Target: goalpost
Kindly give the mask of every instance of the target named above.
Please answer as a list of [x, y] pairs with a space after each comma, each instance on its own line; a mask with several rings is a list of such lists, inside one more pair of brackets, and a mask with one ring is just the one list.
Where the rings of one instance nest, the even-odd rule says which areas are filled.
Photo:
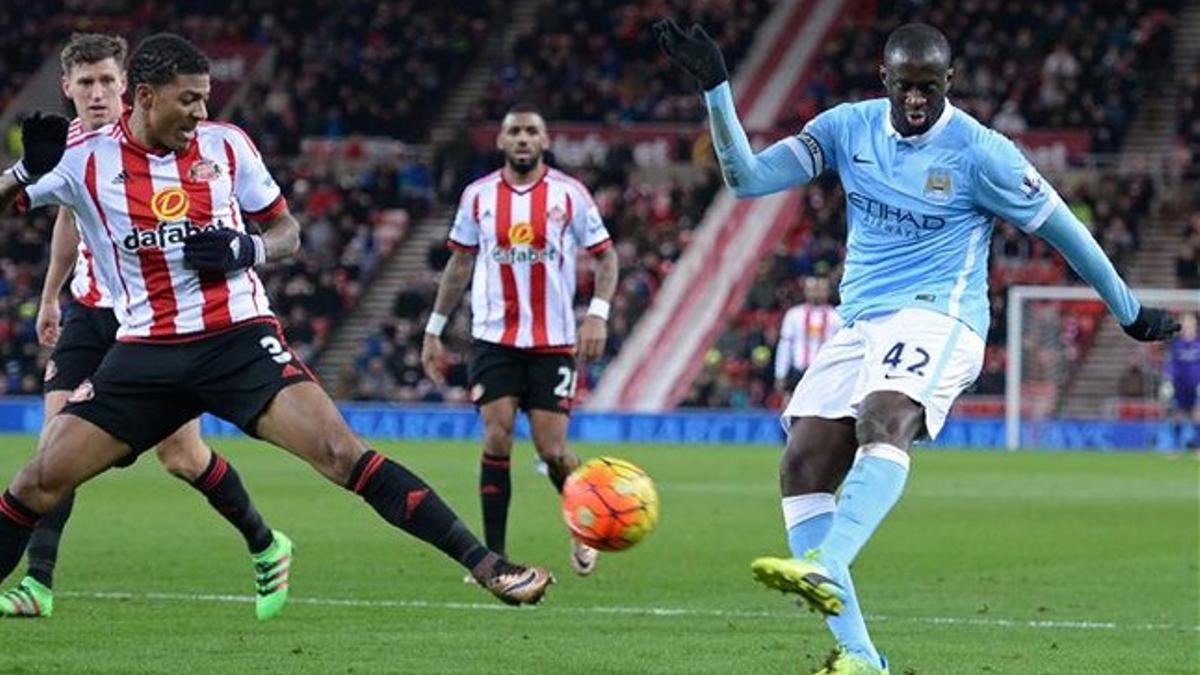
[[[1096, 340], [1102, 333], [1105, 321], [1116, 325], [1096, 292], [1089, 287], [1013, 285], [1008, 290], [1006, 338], [1007, 364], [1005, 375], [1005, 430], [1006, 448], [1013, 450], [1021, 446], [1023, 410], [1033, 417], [1052, 418], [1073, 412], [1082, 416], [1102, 418], [1113, 413], [1091, 399], [1070, 401], [1066, 392], [1091, 359], [1106, 356], [1096, 352]], [[1200, 312], [1200, 290], [1140, 288], [1133, 291], [1141, 302], [1179, 312]], [[1092, 365], [1092, 373], [1103, 366], [1105, 376], [1113, 376], [1112, 367], [1125, 368], [1142, 354], [1152, 354], [1131, 341], [1117, 362]], [[1149, 385], [1159, 372], [1149, 372], [1144, 386], [1147, 409], [1157, 404], [1159, 388]], [[1056, 349], [1069, 351], [1079, 347], [1082, 355], [1077, 362], [1054, 353]], [[1037, 374], [1038, 379], [1030, 385], [1031, 395], [1023, 398], [1023, 386], [1029, 373]], [[1119, 400], [1120, 391], [1101, 392], [1111, 400]], [[1138, 399], [1129, 402], [1136, 417]], [[1069, 344], [1070, 337], [1078, 338], [1082, 346]], [[1092, 406], [1080, 414], [1085, 403]]]

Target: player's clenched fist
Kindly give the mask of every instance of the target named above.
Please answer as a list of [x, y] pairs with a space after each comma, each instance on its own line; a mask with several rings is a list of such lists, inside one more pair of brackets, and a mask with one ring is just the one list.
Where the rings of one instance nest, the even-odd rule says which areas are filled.
[[226, 272], [248, 268], [266, 261], [265, 244], [261, 237], [237, 232], [226, 227], [198, 232], [184, 240], [184, 256], [187, 263], [195, 270]]
[[689, 31], [685, 31], [672, 19], [663, 19], [654, 24], [653, 29], [660, 49], [675, 63], [686, 70], [697, 79], [706, 92], [730, 78], [721, 52], [716, 43], [700, 25], [694, 23]]
[[43, 175], [51, 171], [60, 161], [65, 150], [69, 121], [61, 115], [34, 112], [23, 121], [21, 126], [22, 134], [23, 156], [10, 170], [13, 177], [22, 185], [28, 185], [36, 181]]

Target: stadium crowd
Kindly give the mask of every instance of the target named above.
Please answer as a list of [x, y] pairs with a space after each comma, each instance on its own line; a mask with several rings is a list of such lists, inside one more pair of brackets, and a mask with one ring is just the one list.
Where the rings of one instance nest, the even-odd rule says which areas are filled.
[[1002, 2], [998, 0], [972, 0], [965, 2], [907, 0], [894, 3], [867, 3], [867, 11], [854, 12], [827, 46], [819, 73], [808, 83], [807, 92], [779, 123], [788, 128], [839, 102], [882, 94], [877, 68], [879, 50], [890, 31], [906, 21], [921, 20], [940, 27], [951, 41], [956, 72], [951, 98], [956, 105], [997, 130], [1012, 135], [1031, 129], [1084, 128], [1092, 131], [1092, 152], [1118, 152], [1142, 87], [1159, 87], [1166, 80], [1173, 33], [1172, 13], [1179, 1], [1124, 2], [1117, 0], [1084, 3], [1059, 0], [1048, 2]]
[[692, 0], [663, 0], [642, 3], [632, 0], [547, 0], [539, 7], [537, 28], [519, 40], [508, 57], [497, 68], [486, 101], [476, 111], [478, 120], [495, 120], [517, 101], [538, 101], [548, 120], [624, 122], [701, 121], [707, 115], [693, 83], [682, 77], [660, 56], [649, 27], [662, 16], [672, 16], [685, 26], [696, 20], [705, 26], [720, 46], [731, 73], [745, 55], [755, 32], [774, 4], [774, 0], [730, 0], [722, 2], [696, 2]]

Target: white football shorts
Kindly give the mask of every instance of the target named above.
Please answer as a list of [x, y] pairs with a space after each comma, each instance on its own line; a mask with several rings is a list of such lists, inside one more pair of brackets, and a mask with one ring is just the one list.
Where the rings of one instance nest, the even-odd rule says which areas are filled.
[[916, 308], [906, 308], [895, 312], [858, 320], [840, 330], [823, 346], [797, 386], [781, 420], [786, 430], [797, 417], [857, 418], [859, 408], [868, 394], [879, 391], [893, 391], [902, 393], [924, 406], [927, 436], [934, 439], [942, 427], [954, 401], [978, 376], [982, 368], [985, 349], [984, 340], [959, 320], [937, 312]]

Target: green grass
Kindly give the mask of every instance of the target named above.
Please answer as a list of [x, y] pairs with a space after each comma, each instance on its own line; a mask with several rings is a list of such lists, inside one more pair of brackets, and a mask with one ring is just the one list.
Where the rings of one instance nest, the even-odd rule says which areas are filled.
[[[663, 500], [660, 529], [630, 552], [604, 556], [594, 577], [576, 579], [567, 566], [567, 544], [553, 492], [544, 478], [533, 473], [529, 448], [520, 448], [512, 471], [515, 491], [509, 538], [514, 557], [550, 564], [560, 579], [541, 608], [512, 610], [461, 581], [462, 571], [440, 553], [390, 529], [359, 499], [327, 485], [301, 463], [257, 443], [222, 440], [215, 443], [237, 466], [264, 515], [297, 542], [293, 603], [273, 622], [258, 624], [248, 600], [252, 571], [239, 537], [188, 487], [166, 476], [148, 456], [130, 470], [110, 472], [81, 491], [57, 572], [56, 616], [46, 621], [0, 621], [0, 673], [810, 673], [832, 643], [822, 621], [752, 584], [747, 564], [754, 556], [786, 552], [775, 477], [778, 449], [750, 447], [577, 447], [583, 455], [612, 454], [636, 461], [655, 477]], [[856, 582], [877, 643], [891, 659], [894, 673], [1200, 673], [1200, 518], [1198, 462], [1152, 455], [965, 453], [918, 451], [906, 495], [856, 564]], [[477, 450], [469, 443], [379, 444], [429, 480], [475, 526], [479, 519], [476, 492]], [[7, 479], [32, 452], [31, 437], [6, 437], [0, 453], [0, 473]]]

